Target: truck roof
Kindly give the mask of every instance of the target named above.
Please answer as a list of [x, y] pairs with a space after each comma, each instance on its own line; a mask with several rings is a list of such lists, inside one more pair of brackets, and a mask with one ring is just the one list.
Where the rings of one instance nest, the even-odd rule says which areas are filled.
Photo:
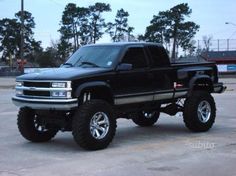
[[142, 45], [146, 45], [146, 46], [150, 45], [154, 46], [153, 45], [161, 47], [163, 47], [162, 44], [158, 43], [146, 42], [115, 42], [113, 43], [104, 43], [94, 44], [84, 45], [87, 46], [127, 46]]

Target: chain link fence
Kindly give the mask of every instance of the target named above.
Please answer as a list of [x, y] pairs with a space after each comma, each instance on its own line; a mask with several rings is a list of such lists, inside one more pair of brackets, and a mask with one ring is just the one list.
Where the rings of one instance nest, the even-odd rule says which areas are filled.
[[207, 41], [203, 40], [197, 40], [196, 45], [197, 50], [200, 51], [236, 51], [236, 39], [219, 39], [215, 40], [211, 40]]

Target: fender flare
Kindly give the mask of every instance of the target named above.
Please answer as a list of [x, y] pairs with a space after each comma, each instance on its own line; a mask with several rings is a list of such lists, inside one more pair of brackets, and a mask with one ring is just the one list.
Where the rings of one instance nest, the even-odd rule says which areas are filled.
[[110, 85], [105, 82], [101, 81], [91, 81], [93, 82], [88, 82], [84, 83], [77, 87], [76, 92], [75, 90], [75, 95], [76, 97], [80, 97], [83, 90], [86, 89], [92, 88], [95, 87], [104, 87], [110, 90], [111, 95], [113, 95], [111, 89]]
[[206, 80], [212, 84], [209, 86], [213, 86], [213, 82], [211, 78], [207, 75], [196, 75], [198, 76], [194, 76], [189, 82], [189, 91], [192, 92], [193, 91], [193, 87], [194, 87], [196, 82], [200, 80], [204, 80], [202, 79]]

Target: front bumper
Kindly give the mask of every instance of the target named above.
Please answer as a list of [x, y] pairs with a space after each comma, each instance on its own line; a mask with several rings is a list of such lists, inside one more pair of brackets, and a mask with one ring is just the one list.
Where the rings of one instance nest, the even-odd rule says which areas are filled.
[[222, 84], [224, 83], [216, 83], [218, 84], [214, 84], [214, 88], [213, 93], [222, 93], [228, 88]]
[[32, 109], [52, 110], [70, 110], [75, 108], [78, 107], [78, 103], [77, 99], [31, 99], [22, 97], [14, 96], [12, 98], [12, 102], [18, 107], [28, 107]]

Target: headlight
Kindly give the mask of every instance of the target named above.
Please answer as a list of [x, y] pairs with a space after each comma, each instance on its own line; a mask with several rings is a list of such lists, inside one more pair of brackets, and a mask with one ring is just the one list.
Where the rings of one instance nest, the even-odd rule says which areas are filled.
[[16, 95], [20, 96], [18, 95], [23, 95], [23, 90], [19, 90], [17, 88], [15, 92], [16, 94]]
[[67, 87], [67, 83], [65, 82], [53, 82], [52, 85], [53, 88], [66, 88]]
[[23, 82], [16, 81], [15, 85], [16, 87], [20, 87], [23, 86]]
[[57, 81], [53, 82], [52, 81], [51, 86], [54, 89], [51, 92], [51, 97], [56, 98], [71, 98], [71, 81], [60, 81], [56, 82]]
[[71, 98], [71, 92], [65, 91], [52, 91], [51, 93], [51, 97], [57, 98], [55, 97], [60, 98]]

